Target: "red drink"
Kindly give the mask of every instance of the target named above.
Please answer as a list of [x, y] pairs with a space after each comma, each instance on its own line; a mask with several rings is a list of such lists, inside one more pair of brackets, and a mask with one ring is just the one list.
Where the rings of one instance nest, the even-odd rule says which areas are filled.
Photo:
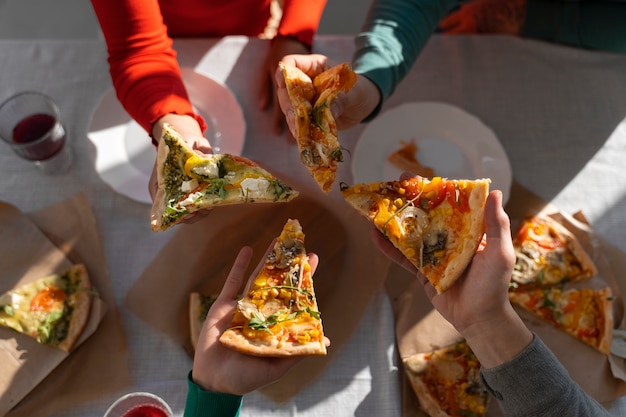
[[145, 404], [134, 407], [124, 413], [122, 417], [169, 417], [168, 413], [160, 407], [153, 405], [149, 404]]
[[63, 148], [65, 140], [65, 133], [63, 128], [59, 125], [54, 117], [50, 115], [41, 113], [37, 113], [24, 118], [14, 127], [12, 139], [15, 143], [22, 144], [30, 144], [30, 146], [20, 147], [19, 151], [22, 156], [27, 159], [39, 161], [48, 159], [54, 156]]

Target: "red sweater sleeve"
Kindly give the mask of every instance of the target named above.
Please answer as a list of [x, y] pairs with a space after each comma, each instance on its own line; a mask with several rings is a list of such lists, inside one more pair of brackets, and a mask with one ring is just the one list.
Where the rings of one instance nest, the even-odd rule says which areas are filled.
[[169, 113], [192, 115], [200, 124], [203, 131], [206, 127], [202, 118], [194, 113], [182, 80], [175, 52], [163, 21], [157, 0], [91, 0], [107, 43], [110, 72], [117, 97], [131, 117], [139, 123], [150, 134], [152, 125], [161, 117]]
[[312, 45], [313, 38], [317, 30], [327, 0], [284, 0], [283, 5], [283, 14], [278, 29], [278, 35], [290, 37], [294, 37], [309, 47]]

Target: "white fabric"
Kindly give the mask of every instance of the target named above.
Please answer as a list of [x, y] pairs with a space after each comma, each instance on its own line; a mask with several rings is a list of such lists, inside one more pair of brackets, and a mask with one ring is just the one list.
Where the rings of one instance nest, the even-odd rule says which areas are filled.
[[[454, 104], [475, 115], [493, 129], [510, 157], [515, 179], [567, 213], [582, 210], [599, 234], [626, 251], [626, 168], [626, 55], [592, 52], [507, 37], [434, 36], [409, 75], [382, 110], [407, 101], [440, 101]], [[72, 41], [0, 41], [0, 101], [21, 90], [40, 90], [58, 101], [76, 157], [70, 172], [57, 176], [45, 176], [4, 148], [0, 155], [0, 198], [25, 211], [33, 211], [84, 192], [93, 207], [100, 230], [113, 286], [120, 306], [128, 289], [172, 234], [151, 232], [148, 220], [149, 207], [121, 196], [100, 180], [89, 157], [92, 150], [86, 137], [89, 122], [101, 96], [111, 88], [104, 43], [94, 40]], [[242, 416], [400, 416], [401, 402], [391, 307], [383, 292], [376, 297], [353, 337], [322, 377], [287, 404], [276, 405], [259, 394], [247, 395]], [[258, 79], [257, 68], [268, 44], [264, 41], [235, 37], [216, 42], [208, 40], [180, 40], [175, 43], [181, 62], [228, 84], [242, 105], [247, 123], [247, 136], [243, 154], [284, 173], [311, 181], [298, 162], [296, 147], [273, 133], [270, 113], [258, 111], [255, 85]], [[182, 348], [121, 307], [121, 312], [127, 331], [134, 385], [123, 392], [147, 390], [164, 397], [178, 416], [182, 415], [186, 392], [186, 376], [192, 361]], [[323, 36], [316, 39], [314, 50], [340, 62], [350, 60], [353, 47], [351, 36]], [[60, 410], [56, 416], [100, 417], [118, 393], [68, 410]], [[364, 125], [341, 133], [342, 146], [352, 150]], [[351, 182], [349, 156], [340, 169], [338, 181]], [[622, 400], [611, 408], [616, 416], [626, 415], [626, 405]]]

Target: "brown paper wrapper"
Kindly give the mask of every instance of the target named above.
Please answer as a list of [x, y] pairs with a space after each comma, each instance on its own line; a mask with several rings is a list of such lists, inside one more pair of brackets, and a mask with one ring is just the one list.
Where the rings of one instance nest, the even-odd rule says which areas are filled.
[[320, 375], [356, 328], [373, 296], [382, 286], [389, 262], [374, 246], [369, 239], [371, 225], [343, 201], [336, 201], [321, 193], [297, 186], [300, 196], [288, 203], [238, 205], [214, 209], [202, 222], [179, 225], [177, 232], [132, 287], [124, 304], [144, 320], [178, 341], [191, 353], [189, 322], [189, 294], [194, 291], [206, 294], [218, 293], [241, 247], [249, 244], [255, 251], [248, 273], [252, 272], [274, 238], [279, 235], [288, 218], [298, 219], [305, 234], [305, 247], [319, 256], [319, 265], [314, 277], [315, 292], [321, 313], [325, 334], [332, 341], [327, 355], [306, 358], [279, 381], [263, 389], [263, 393], [275, 401], [282, 402], [291, 398]]
[[[403, 358], [449, 345], [463, 338], [433, 307], [416, 279], [400, 267], [392, 265], [385, 286], [391, 301], [396, 320], [396, 333], [399, 355]], [[626, 395], [626, 368], [624, 359], [604, 355], [529, 313], [521, 309], [515, 308], [530, 329], [538, 335], [554, 353], [572, 377], [587, 393], [600, 402], [607, 402]], [[615, 296], [615, 325], [622, 327], [623, 306], [622, 299], [623, 288], [616, 278], [616, 271], [626, 270], [626, 255], [595, 235], [581, 214], [569, 215], [561, 212], [515, 182], [511, 191], [511, 197], [505, 208], [510, 217], [513, 231], [525, 216], [539, 213], [551, 215], [576, 235], [599, 268], [598, 275], [580, 284], [591, 287], [610, 285]], [[402, 375], [402, 408], [404, 417], [427, 416], [421, 409], [404, 371]], [[496, 400], [492, 399], [487, 417], [503, 416]]]
[[[22, 284], [58, 272], [62, 272], [75, 263], [85, 263], [93, 285], [101, 297], [94, 302], [88, 326], [82, 334], [80, 344], [69, 354], [50, 347], [40, 345], [31, 339], [7, 329], [0, 330], [0, 416], [17, 417], [35, 416], [44, 417], [56, 411], [68, 408], [131, 384], [128, 371], [126, 343], [109, 278], [104, 254], [93, 214], [84, 196], [80, 194], [75, 197], [26, 216], [10, 204], [0, 203], [0, 251], [12, 254], [1, 258], [0, 267], [3, 272], [3, 279], [0, 283], [0, 293]], [[16, 359], [7, 360], [9, 356]]]

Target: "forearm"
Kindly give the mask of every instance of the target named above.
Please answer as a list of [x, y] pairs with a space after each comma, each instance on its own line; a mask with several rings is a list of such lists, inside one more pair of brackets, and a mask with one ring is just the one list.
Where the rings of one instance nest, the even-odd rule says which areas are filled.
[[188, 376], [188, 391], [184, 413], [184, 417], [237, 417], [240, 413], [242, 402], [241, 396], [205, 391], [191, 380], [191, 372]]
[[203, 121], [195, 115], [187, 95], [171, 40], [167, 35], [156, 0], [128, 1], [91, 0], [107, 43], [110, 74], [119, 100], [126, 110], [147, 132], [151, 132], [153, 123], [165, 114], [173, 113], [190, 115], [197, 118], [199, 123], [203, 126]]
[[382, 95], [381, 105], [392, 93], [409, 71], [443, 16], [453, 7], [458, 4], [460, 0], [375, 0], [370, 9], [361, 33], [355, 39], [356, 49], [353, 59], [353, 66], [356, 72], [365, 76], [376, 84]]
[[484, 368], [494, 368], [513, 359], [529, 345], [533, 339], [533, 335], [510, 304], [505, 306], [504, 311], [495, 313], [491, 315], [494, 319], [476, 322], [464, 329], [461, 332], [466, 339], [472, 350]]
[[538, 337], [534, 336], [532, 343], [513, 359], [494, 368], [482, 368], [481, 376], [486, 387], [499, 402], [505, 415], [509, 417], [550, 417], [607, 416], [611, 415], [602, 406], [583, 391], [581, 387], [572, 380], [565, 369], [558, 360]]

